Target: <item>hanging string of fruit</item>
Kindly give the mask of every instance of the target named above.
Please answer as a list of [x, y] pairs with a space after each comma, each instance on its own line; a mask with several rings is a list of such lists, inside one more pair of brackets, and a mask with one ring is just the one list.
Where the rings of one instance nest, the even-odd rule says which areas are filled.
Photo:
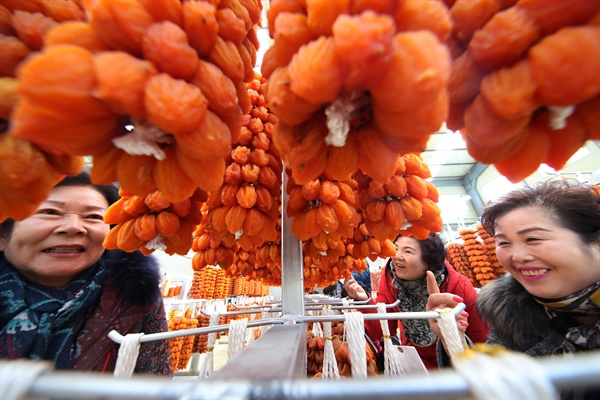
[[[264, 97], [264, 88], [266, 80], [257, 75], [248, 85], [247, 90], [251, 106], [249, 113], [244, 116], [238, 140], [232, 148], [225, 174], [225, 179], [218, 189], [210, 193], [206, 208], [206, 217], [202, 224], [196, 229], [193, 250], [197, 252], [193, 260], [194, 268], [198, 269], [208, 265], [220, 265], [230, 277], [241, 276], [260, 280], [275, 285], [281, 285], [280, 243], [281, 209], [281, 164], [277, 150], [271, 143], [273, 127], [277, 118], [267, 109]], [[260, 260], [255, 259], [258, 253]]]
[[191, 197], [178, 202], [170, 202], [161, 191], [156, 190], [144, 196], [133, 195], [120, 188], [120, 199], [109, 207], [104, 217], [105, 222], [115, 226], [111, 228], [103, 243], [104, 247], [110, 250], [118, 248], [130, 252], [138, 249], [145, 255], [151, 254], [154, 250], [159, 249], [170, 255], [177, 254], [186, 255], [192, 246], [193, 239], [192, 234], [202, 217], [199, 208], [200, 204], [206, 200], [206, 193], [199, 188]]
[[53, 27], [68, 21], [73, 24], [84, 19], [84, 12], [77, 2], [71, 0], [59, 1], [18, 1], [11, 0], [0, 3], [0, 161], [0, 223], [8, 218], [21, 220], [34, 213], [40, 203], [45, 200], [52, 187], [66, 175], [75, 175], [82, 171], [84, 166], [84, 157], [50, 152], [26, 139], [14, 137], [6, 133], [9, 127], [10, 116], [19, 100], [20, 81], [17, 77], [17, 69], [26, 58], [42, 48], [44, 35]]
[[492, 269], [494, 274], [498, 277], [506, 273], [506, 269], [500, 264], [496, 255], [496, 248], [495, 239], [484, 230], [482, 225], [478, 224], [476, 227], [477, 233], [479, 237], [483, 242], [488, 259], [491, 264], [490, 266]]
[[470, 280], [474, 287], [480, 287], [480, 283], [477, 280], [473, 271], [473, 268], [462, 243], [449, 243], [447, 247], [447, 258], [457, 272], [466, 277]]
[[475, 279], [478, 283], [477, 287], [481, 287], [497, 278], [497, 275], [495, 274], [487, 255], [485, 247], [481, 242], [477, 240], [477, 231], [470, 229], [464, 229], [459, 232], [464, 242], [464, 248], [472, 268]]
[[460, 130], [466, 140], [468, 152], [479, 162], [495, 165], [499, 172], [514, 183], [532, 174], [543, 162], [559, 171], [587, 139], [600, 140], [600, 125], [597, 116], [600, 111], [600, 30], [600, 3], [593, 1], [561, 2], [533, 0], [448, 0], [454, 27], [450, 41], [453, 59], [449, 85], [450, 106], [448, 127], [453, 130]]
[[[269, 32], [275, 44], [265, 53], [261, 69], [268, 82], [266, 98], [270, 109], [280, 118], [272, 137], [296, 183], [302, 185], [322, 176], [329, 180], [343, 181], [349, 179], [363, 161], [377, 154], [377, 163], [393, 164], [398, 153], [419, 152], [423, 150], [430, 135], [438, 130], [447, 115], [446, 85], [450, 72], [450, 56], [444, 42], [450, 33], [451, 24], [446, 5], [438, 2], [389, 1], [385, 2], [316, 1], [274, 0], [268, 12]], [[396, 169], [389, 169], [388, 179]], [[422, 18], [420, 12], [429, 17]]]
[[425, 179], [432, 177], [428, 166], [419, 156], [410, 153], [398, 157], [394, 174], [388, 180], [380, 181], [359, 172], [355, 174], [358, 182], [359, 203], [366, 226], [370, 233], [380, 240], [393, 239], [399, 234], [407, 236], [411, 235], [421, 239], [426, 239], [430, 232], [440, 232], [443, 227], [440, 208], [436, 204], [439, 200], [439, 194], [434, 185]]
[[[115, 2], [107, 0], [82, 0], [79, 4], [85, 18], [77, 21], [60, 21], [50, 28], [41, 29], [44, 24], [24, 23], [30, 30], [37, 42], [39, 51], [20, 61], [16, 74], [20, 96], [10, 115], [9, 135], [31, 141], [44, 151], [54, 155], [89, 155], [93, 157], [92, 181], [101, 185], [118, 181], [126, 192], [143, 197], [157, 189], [172, 203], [190, 198], [197, 188], [207, 191], [220, 187], [225, 171], [225, 159], [240, 130], [243, 115], [251, 108], [245, 83], [253, 79], [257, 47], [256, 28], [263, 3], [254, 0], [244, 1], [222, 0], [216, 6], [209, 2], [129, 0]], [[4, 2], [17, 10], [21, 2], [12, 2]], [[33, 1], [36, 5], [59, 2]]]

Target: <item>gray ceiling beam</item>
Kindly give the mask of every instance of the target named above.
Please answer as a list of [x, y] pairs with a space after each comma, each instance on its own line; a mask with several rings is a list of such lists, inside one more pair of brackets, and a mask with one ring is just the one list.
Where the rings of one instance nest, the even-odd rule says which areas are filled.
[[453, 187], [455, 186], [464, 187], [462, 179], [456, 179], [456, 177], [448, 177], [453, 179], [445, 179], [438, 177], [431, 180], [432, 184], [436, 187]]
[[481, 197], [477, 189], [477, 181], [480, 175], [487, 169], [488, 165], [477, 162], [473, 166], [462, 179], [463, 185], [466, 191], [471, 197], [471, 201], [473, 208], [479, 217], [480, 217], [482, 213], [485, 206]]

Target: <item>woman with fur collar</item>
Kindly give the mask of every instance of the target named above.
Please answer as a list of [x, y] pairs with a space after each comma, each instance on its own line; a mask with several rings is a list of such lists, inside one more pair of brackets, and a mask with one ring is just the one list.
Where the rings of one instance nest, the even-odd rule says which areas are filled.
[[[115, 367], [119, 346], [106, 336], [113, 329], [124, 335], [131, 333], [151, 333], [168, 331], [167, 322], [159, 286], [160, 275], [157, 261], [152, 257], [146, 257], [139, 252], [105, 251], [102, 244], [110, 228], [102, 219], [108, 207], [118, 199], [117, 187], [92, 185], [86, 172], [76, 176], [68, 176], [55, 186], [33, 215], [20, 221], [5, 220], [0, 227], [0, 358], [11, 359], [25, 358], [54, 361], [56, 369], [112, 372]], [[169, 345], [167, 341], [142, 343], [134, 373], [171, 374]]]
[[[589, 186], [561, 181], [548, 181], [535, 188], [527, 187], [513, 191], [486, 208], [482, 216], [482, 226], [495, 238], [497, 259], [509, 273], [482, 288], [476, 304], [481, 316], [492, 326], [487, 343], [500, 345], [508, 349], [534, 356], [558, 355], [600, 348], [600, 196]], [[442, 303], [452, 308], [458, 304], [449, 293], [430, 293], [427, 309], [432, 310]], [[432, 327], [439, 333], [438, 325], [432, 320]], [[435, 284], [431, 281], [432, 292], [436, 291]]]

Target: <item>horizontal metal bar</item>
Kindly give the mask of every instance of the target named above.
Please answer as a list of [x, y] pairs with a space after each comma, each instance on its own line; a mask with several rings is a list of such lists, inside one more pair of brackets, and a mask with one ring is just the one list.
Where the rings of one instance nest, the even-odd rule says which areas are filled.
[[[376, 308], [379, 306], [376, 304], [369, 304], [367, 305], [359, 305], [337, 306], [332, 306], [331, 308], [335, 310], [354, 309], [365, 309]], [[396, 300], [394, 303], [390, 304], [386, 304], [385, 307], [386, 309], [393, 308], [399, 305], [400, 304], [400, 300]]]
[[[256, 320], [248, 321], [247, 328], [267, 325], [290, 324], [294, 324], [324, 321], [345, 321], [345, 315], [307, 316], [286, 315], [276, 318], [263, 318]], [[140, 343], [174, 338], [179, 337], [192, 336], [225, 331], [229, 329], [229, 324], [220, 325], [165, 332], [149, 334], [141, 336], [139, 340]], [[416, 319], [423, 319], [440, 318], [440, 313], [433, 311], [429, 312], [410, 312], [388, 313], [380, 313], [364, 314], [364, 320]], [[124, 336], [113, 329], [107, 336], [116, 343], [122, 343]], [[459, 303], [453, 310], [454, 315], [457, 315], [467, 307], [464, 303]]]
[[[386, 313], [373, 313], [363, 314], [364, 320], [391, 320], [400, 319], [398, 320], [407, 319], [431, 319], [440, 318], [440, 313], [433, 311], [428, 312], [408, 312]], [[340, 322], [345, 321], [345, 315], [327, 315], [325, 316], [314, 316], [296, 317], [296, 322], [308, 323], [313, 322], [327, 322], [325, 321]], [[465, 303], [459, 303], [453, 310], [453, 314], [456, 316], [466, 308]]]
[[[368, 398], [381, 400], [404, 399], [434, 399], [470, 397], [472, 394], [467, 380], [453, 369], [447, 368], [424, 375], [412, 375], [396, 378], [378, 376], [365, 379], [348, 379], [327, 381], [315, 379], [275, 380], [230, 380], [226, 381], [208, 380], [174, 380], [164, 377], [135, 376], [130, 379], [121, 379], [99, 373], [54, 371], [44, 373], [33, 381], [24, 396], [49, 398], [99, 400], [115, 399], [164, 400], [189, 399], [200, 400], [213, 400], [218, 398], [241, 399], [276, 399], [283, 398], [293, 400], [319, 399], [336, 400], [355, 400]], [[589, 388], [600, 388], [598, 377], [600, 373], [600, 350], [574, 354], [572, 357], [544, 357], [535, 359], [544, 374], [558, 389]], [[0, 361], [0, 372], [5, 368], [10, 368], [11, 361]], [[496, 374], [495, 370], [480, 371], [484, 374]], [[237, 357], [228, 362], [234, 363]]]
[[[140, 337], [139, 342], [142, 343], [160, 340], [170, 339], [179, 337], [192, 336], [204, 334], [220, 332], [229, 330], [230, 324], [218, 325], [205, 327], [188, 329], [157, 333], [147, 334]], [[281, 318], [272, 318], [266, 319], [262, 318], [254, 321], [249, 321], [247, 325], [248, 328], [268, 325], [281, 324], [285, 323], [285, 320]], [[118, 332], [113, 330], [108, 333], [108, 337], [115, 342], [121, 344], [124, 338], [125, 337]]]

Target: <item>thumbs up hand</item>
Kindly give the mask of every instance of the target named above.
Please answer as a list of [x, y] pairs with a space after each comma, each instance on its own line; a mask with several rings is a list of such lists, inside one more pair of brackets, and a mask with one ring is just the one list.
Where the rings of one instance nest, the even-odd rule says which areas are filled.
[[[464, 301], [461, 297], [451, 293], [440, 293], [439, 287], [437, 285], [434, 274], [430, 271], [426, 271], [427, 287], [429, 295], [426, 307], [426, 311], [435, 311], [436, 309], [449, 308], [453, 308]], [[469, 314], [465, 311], [463, 311], [456, 317], [457, 325], [459, 331], [463, 336], [468, 326], [467, 318]], [[441, 337], [440, 328], [439, 330], [438, 319], [429, 319], [430, 325], [434, 333], [439, 337]]]

